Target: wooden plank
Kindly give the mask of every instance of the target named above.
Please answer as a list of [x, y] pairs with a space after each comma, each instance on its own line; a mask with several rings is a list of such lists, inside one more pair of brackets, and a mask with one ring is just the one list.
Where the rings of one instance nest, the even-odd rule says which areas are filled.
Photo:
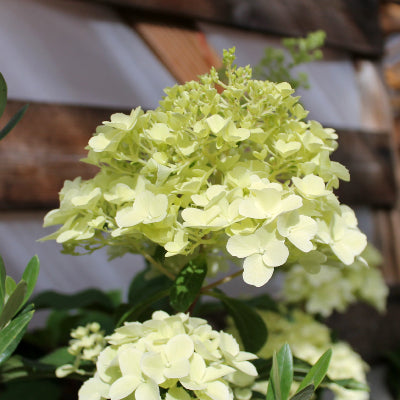
[[377, 133], [346, 130], [338, 130], [339, 138], [339, 148], [332, 154], [332, 159], [342, 163], [349, 169], [351, 177], [351, 182], [341, 182], [339, 189], [337, 192], [339, 197], [342, 202], [350, 204], [366, 204], [378, 206], [393, 206], [396, 200], [396, 188], [393, 163], [393, 159], [391, 147], [391, 138], [389, 134], [384, 132]]
[[303, 36], [312, 30], [323, 29], [327, 34], [327, 45], [353, 52], [360, 55], [376, 57], [381, 55], [383, 51], [382, 35], [378, 19], [379, 13], [379, 0], [268, 0], [253, 2], [246, 0], [198, 0], [194, 1], [182, 0], [85, 0], [93, 2], [109, 3], [113, 5], [126, 7], [125, 14], [132, 7], [136, 16], [140, 13], [162, 16], [169, 19], [176, 18], [201, 20], [285, 36]]
[[391, 224], [389, 212], [383, 209], [379, 209], [374, 212], [375, 237], [374, 241], [381, 252], [383, 257], [382, 272], [387, 284], [392, 285], [399, 283], [398, 275], [396, 265], [396, 256], [394, 252], [394, 243], [392, 231], [392, 224]]
[[127, 20], [133, 28], [138, 32], [179, 83], [184, 83], [198, 78], [198, 76], [208, 72], [213, 65], [217, 69], [222, 66], [222, 60], [212, 48], [208, 45], [206, 37], [200, 30], [193, 28], [155, 23], [138, 21], [132, 19]]
[[[95, 170], [90, 166], [77, 161], [86, 155], [85, 147], [96, 126], [107, 120], [114, 111], [127, 111], [73, 106], [42, 104], [33, 103], [21, 122], [13, 132], [0, 143], [0, 209], [38, 208], [47, 209], [58, 204], [58, 192], [66, 179], [72, 179], [79, 175], [85, 178], [92, 176]], [[342, 202], [353, 204], [393, 205], [395, 198], [395, 188], [389, 150], [388, 135], [347, 131], [340, 131], [339, 136], [339, 148], [334, 154], [334, 159], [341, 162], [349, 168], [352, 178], [350, 183], [341, 182], [338, 194]], [[12, 101], [7, 107], [5, 120], [15, 113], [23, 103]]]
[[[84, 148], [95, 129], [103, 120], [109, 120], [109, 116], [116, 110], [96, 108], [31, 103], [27, 112], [22, 120], [17, 126], [0, 144], [0, 209], [10, 209], [33, 208], [47, 209], [58, 205], [58, 192], [66, 179], [72, 179], [78, 176], [88, 178], [94, 174], [96, 168], [78, 161], [86, 155]], [[10, 101], [7, 106], [3, 121], [8, 120], [21, 106], [23, 102]]]

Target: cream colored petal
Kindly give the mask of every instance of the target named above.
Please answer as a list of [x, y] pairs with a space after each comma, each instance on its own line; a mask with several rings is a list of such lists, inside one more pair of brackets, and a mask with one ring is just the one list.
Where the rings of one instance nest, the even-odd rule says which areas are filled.
[[244, 270], [243, 274], [243, 278], [246, 283], [258, 287], [260, 287], [267, 283], [272, 276], [274, 269], [269, 267], [264, 264], [261, 254], [255, 254], [245, 258], [243, 266]]
[[226, 247], [227, 251], [232, 255], [236, 257], [241, 258], [247, 257], [259, 251], [260, 245], [259, 241], [256, 235], [252, 234], [246, 236], [238, 235], [232, 236], [228, 241]]
[[264, 247], [265, 251], [262, 257], [262, 259], [266, 266], [271, 267], [275, 267], [283, 265], [287, 260], [289, 253], [288, 249], [284, 243], [285, 242], [275, 239], [268, 242]]
[[135, 392], [135, 400], [161, 400], [159, 389], [158, 385], [151, 381], [148, 381], [144, 383], [141, 383], [138, 387]]
[[145, 353], [141, 361], [141, 368], [144, 374], [145, 374], [153, 380], [158, 384], [162, 383], [165, 379], [164, 374], [165, 364], [160, 353]]
[[167, 343], [165, 347], [165, 353], [169, 362], [172, 364], [176, 362], [181, 360], [188, 359], [192, 356], [194, 349], [194, 344], [192, 340], [189, 335], [185, 334], [179, 334], [170, 339]]
[[109, 396], [111, 400], [120, 400], [126, 397], [132, 393], [137, 388], [140, 383], [140, 379], [136, 376], [127, 375], [120, 378], [113, 383], [110, 387]]

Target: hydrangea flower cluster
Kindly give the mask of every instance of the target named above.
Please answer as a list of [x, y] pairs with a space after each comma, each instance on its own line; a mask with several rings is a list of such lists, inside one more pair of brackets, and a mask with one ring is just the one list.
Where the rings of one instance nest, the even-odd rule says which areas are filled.
[[[366, 383], [366, 373], [368, 369], [367, 365], [357, 353], [346, 343], [341, 341], [337, 342], [332, 342], [330, 331], [328, 327], [317, 321], [311, 316], [299, 310], [294, 310], [291, 314], [291, 319], [274, 312], [259, 310], [258, 312], [269, 328], [269, 335], [268, 340], [263, 347], [258, 353], [258, 357], [270, 358], [276, 350], [286, 343], [290, 345], [293, 355], [312, 364], [314, 364], [325, 351], [332, 348], [332, 356], [327, 375], [333, 380], [352, 378], [359, 382]], [[336, 384], [332, 383], [328, 387], [335, 393], [335, 400], [365, 400], [369, 399], [369, 393], [365, 391], [353, 390], [346, 389]], [[257, 383], [257, 391], [265, 389], [265, 385]], [[235, 334], [234, 328], [231, 333]], [[292, 388], [294, 393], [296, 388]]]
[[318, 272], [310, 274], [300, 265], [295, 265], [286, 272], [283, 288], [283, 294], [286, 300], [290, 303], [304, 304], [306, 311], [312, 314], [319, 314], [327, 318], [334, 311], [344, 312], [350, 304], [362, 300], [375, 307], [378, 311], [383, 312], [386, 307], [386, 299], [388, 295], [388, 288], [378, 267], [382, 261], [380, 254], [369, 244], [362, 254], [362, 258], [348, 266], [325, 263]]
[[140, 252], [149, 251], [148, 242], [163, 246], [167, 257], [178, 255], [193, 256], [201, 245], [203, 254], [225, 248], [230, 255], [244, 260], [244, 282], [260, 287], [270, 279], [275, 268], [286, 263], [315, 264], [332, 257], [350, 266], [366, 245], [366, 236], [359, 231], [356, 218], [350, 208], [340, 204], [332, 190], [338, 186], [339, 179], [348, 180], [349, 174], [345, 167], [329, 158], [337, 146], [337, 136], [333, 129], [324, 128], [316, 121], [304, 121], [307, 114], [288, 83], [276, 83], [251, 79], [251, 67], [233, 67], [234, 49], [223, 53], [228, 83], [222, 82], [214, 68], [199, 80], [165, 89], [166, 94], [157, 109], [144, 112], [138, 107], [130, 115], [116, 114], [97, 128], [96, 133], [89, 141], [87, 162], [101, 168], [94, 179], [67, 181], [60, 193], [60, 208], [49, 212], [45, 218], [45, 226], [62, 224], [61, 228], [49, 237], [64, 245], [66, 251], [73, 252], [78, 245], [91, 250], [107, 245], [118, 246], [123, 251]]
[[75, 357], [75, 364], [66, 364], [57, 368], [56, 373], [57, 377], [61, 378], [73, 373], [77, 373], [81, 375], [85, 375], [86, 371], [80, 368], [81, 361], [89, 361], [95, 364], [99, 355], [106, 345], [106, 341], [104, 335], [104, 331], [101, 331], [100, 323], [94, 322], [83, 326], [79, 326], [71, 331], [70, 335], [72, 338], [69, 343], [68, 352]]
[[248, 361], [257, 358], [254, 354], [241, 351], [237, 342], [230, 334], [213, 330], [204, 319], [190, 317], [182, 313], [171, 316], [163, 311], [155, 311], [151, 319], [142, 323], [132, 321], [117, 329], [108, 339], [109, 345], [100, 353], [97, 363], [97, 371], [94, 377], [85, 382], [79, 392], [79, 400], [101, 400], [105, 399], [118, 400], [161, 400], [161, 392], [166, 400], [189, 400], [194, 398], [204, 400], [248, 400], [251, 396], [251, 389], [242, 386], [248, 377], [252, 383], [257, 373], [255, 366]]

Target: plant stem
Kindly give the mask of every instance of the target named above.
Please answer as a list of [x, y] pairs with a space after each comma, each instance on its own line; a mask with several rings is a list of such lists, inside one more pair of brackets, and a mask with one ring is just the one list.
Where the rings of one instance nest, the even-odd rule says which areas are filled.
[[175, 278], [175, 275], [166, 269], [162, 264], [158, 262], [152, 257], [148, 254], [144, 252], [142, 252], [143, 257], [156, 268], [162, 273], [172, 280], [176, 279]]
[[202, 293], [207, 292], [208, 290], [223, 284], [228, 282], [232, 280], [242, 274], [243, 270], [244, 269], [240, 269], [240, 270], [225, 277], [208, 285], [203, 287], [201, 290]]

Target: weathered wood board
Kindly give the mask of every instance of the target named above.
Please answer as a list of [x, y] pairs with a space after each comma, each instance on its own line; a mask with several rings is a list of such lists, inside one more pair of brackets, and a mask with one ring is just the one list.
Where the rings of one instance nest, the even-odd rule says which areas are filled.
[[327, 44], [333, 47], [343, 49], [360, 55], [376, 57], [381, 55], [383, 50], [382, 34], [379, 24], [379, 0], [266, 0], [262, 1], [234, 0], [189, 0], [85, 0], [90, 2], [97, 1], [127, 8], [123, 13], [129, 13], [129, 8], [133, 7], [134, 15], [139, 16], [145, 14], [160, 15], [166, 18], [177, 17], [201, 20], [284, 36], [303, 36], [312, 30], [323, 29], [327, 34]]
[[350, 204], [364, 204], [387, 207], [394, 205], [396, 198], [396, 188], [391, 139], [390, 134], [386, 132], [378, 132], [380, 133], [345, 130], [338, 130], [339, 138], [338, 142], [339, 146], [332, 156], [334, 160], [342, 163], [349, 169], [351, 177], [350, 182], [341, 182], [339, 189], [337, 193], [342, 202]]
[[[87, 178], [93, 175], [96, 169], [92, 166], [78, 161], [86, 155], [85, 147], [95, 129], [102, 121], [107, 120], [115, 110], [96, 108], [31, 103], [28, 110], [19, 124], [5, 139], [0, 142], [0, 209], [19, 209], [23, 208], [34, 209], [46, 209], [58, 205], [58, 192], [62, 188], [64, 180], [80, 176]], [[10, 101], [7, 106], [3, 121], [7, 120], [25, 103], [14, 101]]]
[[[58, 192], [66, 179], [72, 179], [78, 176], [88, 178], [94, 174], [95, 168], [78, 161], [86, 155], [85, 146], [97, 126], [110, 117], [114, 110], [73, 106], [38, 104], [32, 103], [20, 124], [0, 144], [0, 209], [40, 208], [45, 209], [58, 205]], [[388, 139], [388, 135], [347, 131], [339, 133], [339, 149], [334, 154], [334, 158], [347, 166], [352, 176], [352, 183], [342, 183], [338, 193], [342, 202], [352, 204], [369, 204], [391, 206], [395, 200], [394, 180], [391, 165]], [[12, 101], [7, 106], [4, 121], [11, 117], [23, 103]]]

